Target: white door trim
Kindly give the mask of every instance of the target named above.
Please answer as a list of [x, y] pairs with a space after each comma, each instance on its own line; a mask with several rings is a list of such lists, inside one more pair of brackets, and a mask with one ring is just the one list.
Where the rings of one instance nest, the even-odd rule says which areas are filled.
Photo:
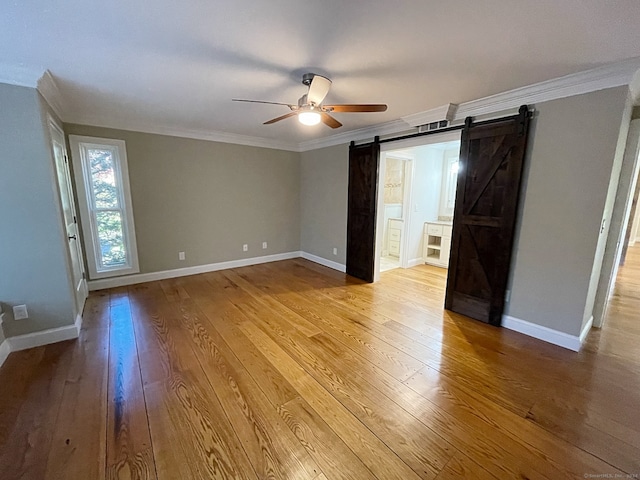
[[[76, 315], [82, 315], [84, 304], [88, 296], [88, 288], [84, 266], [84, 256], [81, 243], [77, 221], [77, 213], [75, 209], [75, 196], [70, 171], [70, 160], [66, 146], [66, 142], [63, 129], [51, 115], [47, 113], [48, 124], [54, 165], [54, 171], [57, 182], [56, 187], [58, 194], [61, 220], [64, 224], [63, 232], [64, 236], [63, 240], [66, 246], [68, 276], [71, 281], [74, 298], [75, 312]], [[73, 263], [69, 246], [69, 242], [67, 224], [63, 210], [62, 195], [64, 194], [60, 190], [59, 170], [57, 166], [58, 161], [55, 157], [54, 136], [59, 136], [57, 142], [61, 145], [65, 159], [63, 167], [65, 177], [64, 181], [67, 185], [71, 210], [76, 227], [74, 233], [77, 237], [74, 243], [76, 251], [78, 264], [81, 278], [75, 279]]]

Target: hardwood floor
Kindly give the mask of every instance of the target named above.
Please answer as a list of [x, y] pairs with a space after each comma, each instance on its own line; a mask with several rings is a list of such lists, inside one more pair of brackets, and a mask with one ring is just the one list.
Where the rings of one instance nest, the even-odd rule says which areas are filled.
[[11, 354], [0, 370], [0, 479], [206, 479], [210, 478], [335, 479], [543, 479], [612, 477], [639, 478], [640, 457], [640, 246], [630, 248], [626, 266], [621, 269], [605, 328], [592, 331], [579, 354], [503, 329], [491, 327], [442, 310], [445, 270], [427, 266], [384, 272], [379, 283], [365, 284], [314, 263], [298, 259], [95, 292], [88, 298], [80, 339]]

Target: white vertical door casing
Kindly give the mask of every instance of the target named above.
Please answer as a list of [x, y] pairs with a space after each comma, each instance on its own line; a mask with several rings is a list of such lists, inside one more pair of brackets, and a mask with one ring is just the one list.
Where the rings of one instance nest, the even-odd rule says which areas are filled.
[[72, 187], [64, 134], [54, 121], [50, 118], [49, 125], [56, 168], [56, 174], [61, 205], [67, 238], [70, 263], [70, 271], [73, 283], [76, 309], [76, 314], [81, 314], [83, 310], [85, 301], [88, 295], [88, 289], [84, 272], [83, 253], [78, 231], [74, 194]]

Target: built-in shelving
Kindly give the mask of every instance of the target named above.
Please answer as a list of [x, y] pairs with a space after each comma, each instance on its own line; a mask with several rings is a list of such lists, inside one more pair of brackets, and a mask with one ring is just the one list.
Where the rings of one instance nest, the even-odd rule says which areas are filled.
[[450, 244], [451, 246], [451, 237], [452, 227], [450, 223], [446, 222], [428, 222], [424, 224], [423, 253], [423, 258], [425, 263], [442, 267], [448, 267]]

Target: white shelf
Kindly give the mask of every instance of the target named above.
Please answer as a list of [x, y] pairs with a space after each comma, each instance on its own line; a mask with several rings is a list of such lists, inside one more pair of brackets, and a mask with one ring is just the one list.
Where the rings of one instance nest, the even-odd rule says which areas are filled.
[[424, 228], [423, 257], [426, 263], [436, 266], [447, 268], [449, 260], [449, 251], [451, 243], [451, 226], [443, 222], [426, 222]]

